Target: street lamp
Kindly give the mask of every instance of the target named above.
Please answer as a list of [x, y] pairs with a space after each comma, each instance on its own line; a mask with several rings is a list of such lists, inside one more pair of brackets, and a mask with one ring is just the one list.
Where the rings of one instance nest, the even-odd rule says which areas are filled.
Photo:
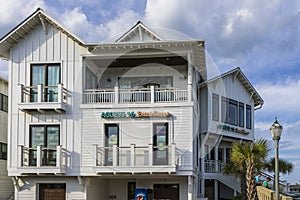
[[278, 117], [275, 117], [275, 121], [270, 128], [271, 136], [272, 134], [272, 139], [274, 140], [275, 148], [275, 186], [276, 200], [278, 200], [280, 199], [279, 192], [279, 161], [278, 146], [281, 134], [282, 134], [283, 127], [278, 123], [277, 118]]

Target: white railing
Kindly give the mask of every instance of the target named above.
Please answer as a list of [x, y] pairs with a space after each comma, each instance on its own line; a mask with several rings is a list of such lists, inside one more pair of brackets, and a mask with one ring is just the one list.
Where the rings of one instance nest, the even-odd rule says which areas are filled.
[[57, 148], [47, 148], [40, 146], [34, 147], [36, 148], [28, 147], [24, 147], [23, 145], [19, 145], [18, 148], [18, 167], [42, 167], [47, 166], [51, 167], [62, 168], [66, 166], [66, 154], [65, 149], [64, 149], [59, 145], [55, 147]]
[[145, 146], [137, 146], [133, 144], [126, 147], [119, 147], [115, 145], [112, 147], [98, 147], [98, 145], [94, 145], [94, 160], [93, 167], [102, 166], [130, 167], [157, 166], [168, 166], [175, 167], [177, 163], [179, 156], [175, 151], [175, 144], [171, 144], [170, 146], [156, 147], [151, 145]]
[[204, 162], [204, 167], [205, 173], [221, 173], [225, 164], [223, 162], [216, 160], [209, 160]]
[[168, 88], [155, 88], [152, 85], [151, 88], [122, 89], [116, 87], [113, 89], [90, 89], [84, 90], [83, 95], [83, 101], [85, 104], [104, 103], [140, 103], [171, 102], [184, 102], [188, 101], [188, 89]]
[[51, 102], [66, 103], [67, 98], [67, 91], [63, 86], [63, 84], [59, 84], [56, 86], [43, 86], [42, 84], [35, 86], [25, 86], [21, 84], [19, 85], [20, 91], [20, 103], [36, 103], [47, 102], [47, 103]]
[[86, 91], [85, 89], [83, 93], [84, 97], [84, 102], [89, 103], [114, 103], [115, 101], [115, 93], [114, 89], [87, 89]]
[[[275, 191], [272, 190], [262, 186], [258, 186], [256, 187], [257, 189], [257, 195], [259, 200], [274, 200], [275, 198]], [[284, 194], [280, 194], [280, 199], [283, 200], [293, 200], [293, 197], [288, 196]]]

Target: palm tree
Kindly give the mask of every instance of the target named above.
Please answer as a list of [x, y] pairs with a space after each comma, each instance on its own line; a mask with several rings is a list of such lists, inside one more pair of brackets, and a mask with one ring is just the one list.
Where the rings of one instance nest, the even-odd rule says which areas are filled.
[[[268, 155], [269, 150], [267, 146], [267, 140], [263, 139], [258, 140], [253, 142], [248, 141], [244, 142], [237, 142], [233, 143], [231, 155], [230, 159], [232, 163], [230, 164], [240, 172], [241, 184], [241, 191], [242, 199], [246, 199], [251, 200], [256, 199], [257, 194], [254, 177], [255, 171], [261, 169], [265, 160]], [[246, 184], [246, 187], [243, 186], [245, 180]]]
[[[295, 166], [291, 163], [283, 159], [280, 159], [278, 160], [279, 164], [279, 173], [284, 174], [282, 175], [289, 174], [293, 171], [294, 167]], [[272, 157], [264, 163], [263, 168], [270, 173], [274, 173], [274, 177], [275, 175], [275, 157]], [[275, 176], [273, 182], [273, 186], [275, 185], [274, 180], [275, 182]]]

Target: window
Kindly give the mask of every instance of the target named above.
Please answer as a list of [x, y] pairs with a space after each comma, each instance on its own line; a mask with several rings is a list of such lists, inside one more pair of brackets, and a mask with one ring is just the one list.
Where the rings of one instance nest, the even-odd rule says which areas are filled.
[[109, 166], [113, 165], [113, 148], [112, 150], [113, 145], [119, 145], [119, 129], [118, 124], [105, 124], [105, 147], [109, 147], [105, 149], [105, 164]]
[[7, 144], [3, 143], [0, 142], [0, 159], [7, 160]]
[[240, 127], [244, 127], [244, 103], [239, 102], [239, 125]]
[[[58, 91], [57, 87], [60, 82], [60, 65], [58, 64], [36, 64], [31, 66], [31, 86], [37, 86], [37, 85], [41, 84], [44, 86], [43, 95], [43, 101], [46, 102], [57, 102], [58, 98]], [[38, 98], [37, 93], [37, 88], [35, 87], [31, 89], [31, 100], [32, 102], [36, 102]]]
[[228, 99], [226, 97], [222, 97], [221, 105], [221, 109], [222, 119], [221, 119], [223, 123], [227, 123], [228, 121], [227, 109]]
[[228, 111], [228, 116], [229, 114], [228, 118], [229, 122], [227, 123], [237, 126], [238, 124], [238, 102], [234, 100], [230, 99], [229, 98]]
[[37, 146], [42, 146], [42, 165], [56, 165], [56, 148], [60, 143], [60, 129], [59, 125], [34, 125], [30, 126], [30, 159], [29, 163], [31, 166], [35, 166], [37, 157], [36, 150]]
[[0, 110], [6, 112], [8, 112], [8, 96], [0, 93]]
[[168, 147], [167, 149], [168, 143], [168, 123], [154, 123], [153, 126], [153, 159], [154, 165], [167, 165], [168, 163]]
[[251, 127], [252, 123], [252, 110], [250, 105], [246, 105], [246, 128], [251, 129], [252, 125]]
[[219, 121], [219, 95], [215, 94], [212, 94], [212, 120], [217, 121]]

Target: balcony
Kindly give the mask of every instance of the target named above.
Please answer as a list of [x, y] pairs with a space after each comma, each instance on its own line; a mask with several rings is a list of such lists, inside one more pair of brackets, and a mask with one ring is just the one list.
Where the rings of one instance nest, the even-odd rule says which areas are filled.
[[19, 145], [18, 148], [18, 171], [22, 174], [64, 174], [65, 172], [66, 160], [66, 151], [60, 146], [55, 147], [57, 148], [45, 148], [41, 146], [37, 146], [36, 148], [26, 147]]
[[175, 144], [171, 144], [170, 146], [156, 147], [151, 145], [145, 146], [136, 146], [133, 144], [127, 147], [118, 147], [115, 145], [112, 147], [99, 147], [96, 145], [94, 145], [94, 150], [93, 171], [97, 174], [144, 174], [167, 173], [176, 173], [176, 168], [180, 163], [181, 157], [180, 153], [176, 152]]
[[67, 95], [67, 91], [63, 86], [63, 84], [59, 84], [56, 86], [45, 86], [41, 85], [33, 86], [25, 86], [21, 84], [22, 85], [19, 85], [20, 92], [19, 109], [26, 112], [34, 111], [38, 111], [42, 113], [46, 112], [47, 111], [54, 111], [59, 113], [64, 112], [66, 111], [67, 107], [66, 100]]
[[187, 89], [171, 88], [155, 88], [153, 85], [149, 88], [124, 89], [116, 87], [113, 89], [90, 89], [84, 90], [83, 94], [83, 98], [84, 104], [113, 104], [111, 103], [119, 104], [123, 104], [146, 103], [165, 103], [184, 102], [191, 101], [191, 98], [189, 98], [188, 91]]
[[208, 160], [204, 162], [204, 167], [205, 173], [221, 173], [225, 164], [225, 163], [222, 162], [218, 160]]

